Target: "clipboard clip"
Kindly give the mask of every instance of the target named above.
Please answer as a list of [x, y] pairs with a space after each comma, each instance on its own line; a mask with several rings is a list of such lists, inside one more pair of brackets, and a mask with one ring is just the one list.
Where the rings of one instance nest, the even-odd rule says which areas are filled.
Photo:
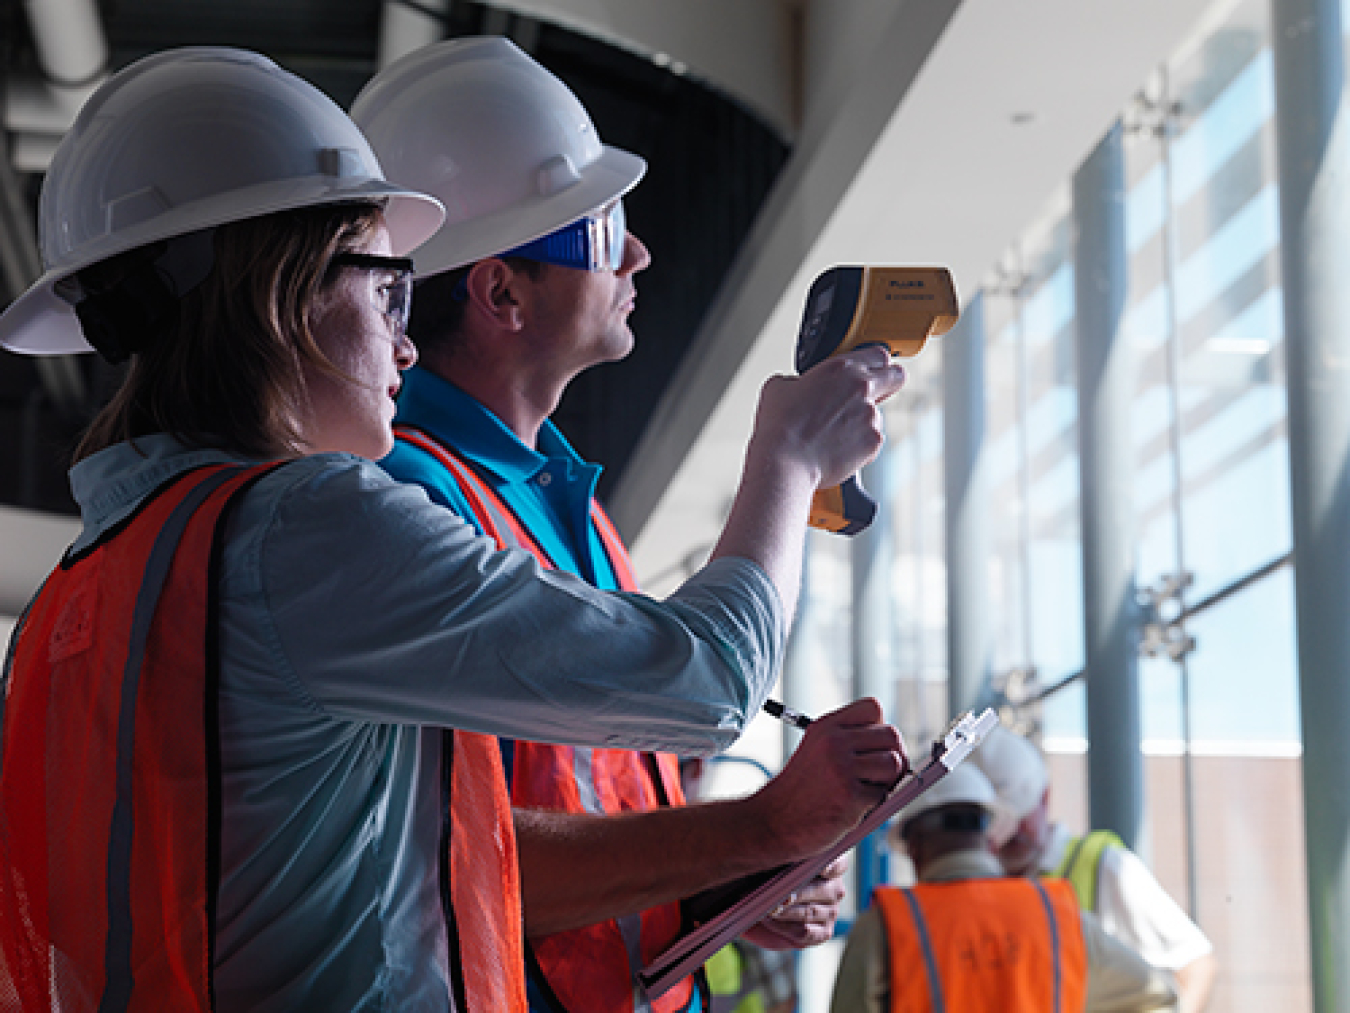
[[965, 759], [999, 722], [997, 714], [990, 708], [977, 715], [968, 711], [952, 722], [943, 738], [934, 743], [933, 760], [942, 763], [949, 771]]

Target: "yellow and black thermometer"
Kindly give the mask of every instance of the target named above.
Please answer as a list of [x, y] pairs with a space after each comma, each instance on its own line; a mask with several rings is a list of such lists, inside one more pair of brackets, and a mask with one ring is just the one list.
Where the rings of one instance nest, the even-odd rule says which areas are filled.
[[[946, 333], [958, 320], [960, 307], [949, 271], [940, 267], [835, 266], [820, 274], [810, 288], [796, 352], [796, 367], [799, 374], [826, 359], [872, 343], [886, 346], [894, 356], [910, 357], [919, 354], [929, 337]], [[855, 474], [838, 487], [817, 490], [813, 500], [810, 521], [812, 526], [851, 536], [867, 528], [875, 517], [876, 503], [866, 494]]]

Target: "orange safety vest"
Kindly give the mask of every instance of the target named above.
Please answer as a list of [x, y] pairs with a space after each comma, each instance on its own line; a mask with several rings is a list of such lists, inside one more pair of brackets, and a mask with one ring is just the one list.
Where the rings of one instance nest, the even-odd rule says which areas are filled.
[[[646, 1000], [636, 984], [636, 973], [678, 938], [683, 920], [678, 901], [632, 915], [531, 940], [527, 947], [537, 981], [558, 1008], [573, 1013], [677, 1013], [690, 1008], [696, 994], [696, 978], [690, 977], [655, 1000]], [[510, 799], [515, 806], [581, 813], [613, 813], [650, 810], [663, 805], [684, 805], [675, 755], [616, 749], [595, 749], [516, 741]], [[506, 503], [457, 451], [421, 430], [404, 424], [394, 427], [397, 438], [434, 456], [455, 478], [483, 531], [502, 549], [513, 546], [531, 552], [546, 569], [556, 566]], [[638, 591], [635, 573], [616, 529], [598, 503], [591, 501], [591, 517], [623, 591]]]
[[884, 920], [889, 953], [892, 1013], [962, 1013], [985, 1010], [1012, 1013], [1077, 1013], [1085, 1009], [1088, 967], [1078, 907], [1072, 888], [1064, 881], [1010, 878], [921, 883], [910, 889], [878, 888], [873, 895]]
[[[61, 562], [19, 623], [7, 671], [0, 737], [0, 1011], [211, 1010], [220, 821], [215, 576], [227, 507], [245, 487], [274, 466], [213, 465], [178, 475], [93, 546]], [[455, 731], [450, 771], [448, 927], [457, 1006], [472, 1013], [524, 1012], [523, 936], [513, 828], [496, 739]]]
[[0, 1010], [209, 1010], [219, 858], [218, 730], [212, 589], [219, 522], [236, 494], [268, 469], [217, 465], [180, 475], [95, 545], [63, 560], [26, 611], [13, 640], [7, 673], [0, 755]]

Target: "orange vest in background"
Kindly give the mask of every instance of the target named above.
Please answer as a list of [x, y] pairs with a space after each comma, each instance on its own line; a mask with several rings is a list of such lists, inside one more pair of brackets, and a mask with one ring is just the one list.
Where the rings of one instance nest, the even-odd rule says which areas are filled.
[[[510, 802], [518, 807], [582, 813], [614, 813], [651, 810], [663, 805], [684, 805], [675, 755], [616, 749], [597, 749], [515, 741]], [[630, 1013], [643, 1008], [635, 993], [637, 972], [678, 938], [682, 922], [678, 901], [637, 914], [530, 940], [528, 947], [554, 1003], [570, 1013]], [[455, 477], [481, 528], [500, 548], [515, 547], [531, 552], [546, 569], [555, 565], [509, 507], [455, 450], [417, 428], [396, 425], [396, 437], [432, 455]], [[639, 590], [627, 553], [614, 526], [594, 500], [590, 515], [623, 591]], [[655, 1013], [678, 1013], [689, 1008], [695, 996], [695, 980], [691, 977], [647, 1005]]]
[[884, 919], [889, 955], [892, 1013], [1081, 1013], [1086, 1005], [1088, 967], [1078, 908], [1072, 887], [1066, 881], [1006, 878], [919, 884], [908, 890], [882, 886], [872, 895]]
[[212, 564], [221, 517], [234, 495], [269, 468], [215, 465], [181, 475], [91, 548], [61, 562], [24, 615], [13, 642], [0, 745], [0, 1010], [210, 1010], [212, 954], [219, 853], [219, 794]]

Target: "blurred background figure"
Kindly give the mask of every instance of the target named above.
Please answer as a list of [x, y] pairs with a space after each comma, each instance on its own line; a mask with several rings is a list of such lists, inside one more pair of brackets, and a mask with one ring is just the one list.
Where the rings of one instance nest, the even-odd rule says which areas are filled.
[[1050, 783], [1046, 764], [1038, 748], [1024, 737], [1002, 726], [995, 729], [971, 758], [992, 782], [1000, 807], [991, 835], [1004, 870], [1011, 876], [1056, 876], [1069, 880], [1082, 908], [1095, 914], [1106, 931], [1140, 953], [1153, 966], [1174, 973], [1179, 987], [1182, 1013], [1196, 1013], [1206, 1007], [1217, 967], [1211, 942], [1164, 889], [1144, 863], [1112, 831], [1096, 830], [1079, 837], [1048, 817]]
[[913, 862], [919, 882], [914, 888], [880, 887], [850, 932], [831, 1003], [832, 1013], [889, 1013], [937, 1011], [1141, 1011], [1177, 1008], [1172, 980], [1106, 933], [1091, 915], [1080, 911], [1068, 882], [1005, 876], [987, 834], [999, 804], [991, 783], [977, 767], [967, 762], [946, 776], [898, 816], [898, 840]]
[[[796, 1013], [799, 1001], [796, 983], [796, 951], [792, 949], [773, 950], [764, 948], [742, 938], [735, 940], [713, 955], [704, 966], [711, 995], [711, 1013]], [[679, 765], [681, 785], [687, 800], [694, 801], [702, 798], [708, 786], [705, 777], [710, 761], [700, 758], [682, 758]], [[743, 762], [758, 768], [767, 781], [772, 773], [757, 762], [744, 757], [724, 756], [710, 762]]]

